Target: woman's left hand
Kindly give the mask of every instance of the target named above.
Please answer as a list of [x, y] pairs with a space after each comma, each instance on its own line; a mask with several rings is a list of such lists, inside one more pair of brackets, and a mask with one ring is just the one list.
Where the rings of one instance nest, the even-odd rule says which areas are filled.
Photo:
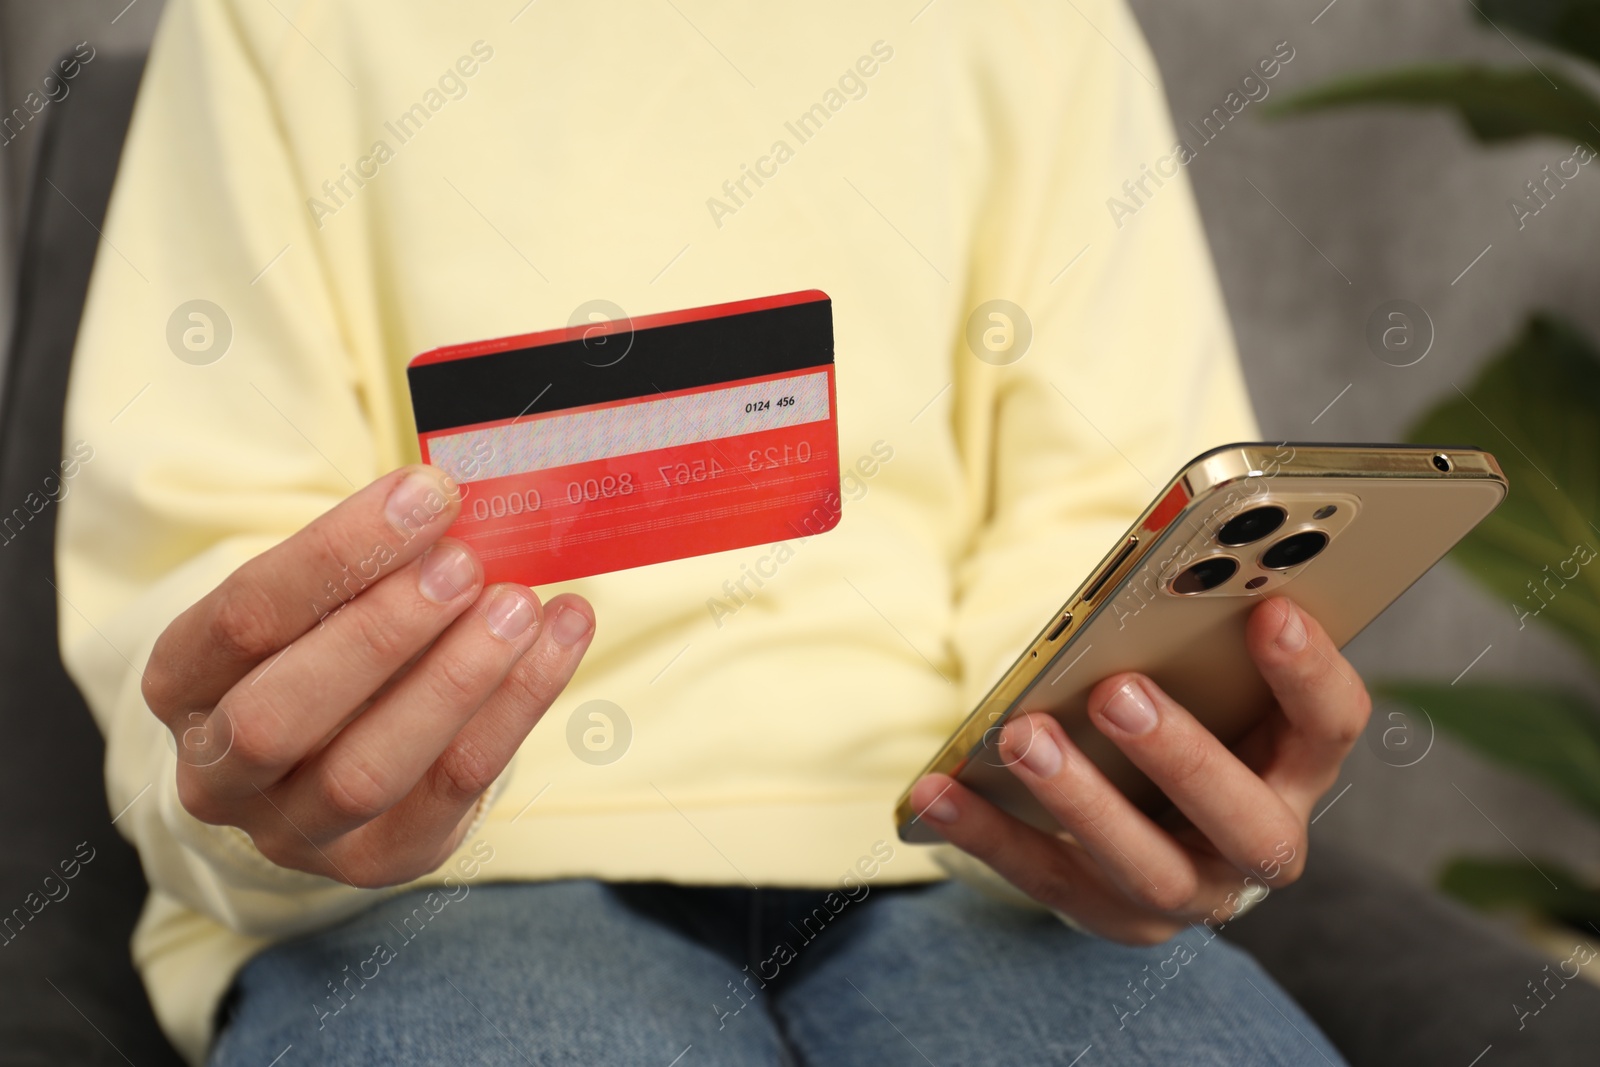
[[1024, 824], [945, 775], [928, 775], [916, 784], [911, 801], [922, 819], [950, 842], [979, 859], [1025, 893], [1098, 935], [1129, 944], [1159, 944], [1193, 922], [1224, 923], [1241, 909], [1250, 888], [1277, 889], [1296, 880], [1304, 867], [1309, 820], [1315, 803], [1336, 781], [1341, 763], [1366, 725], [1372, 702], [1362, 681], [1317, 623], [1285, 597], [1261, 603], [1247, 622], [1247, 647], [1277, 700], [1277, 709], [1231, 750], [1142, 674], [1124, 673], [1105, 679], [1089, 693], [1091, 722], [1168, 796], [1187, 822], [1170, 832], [1140, 811], [1107, 780], [1048, 714], [1017, 717], [1002, 730], [1000, 755], [1067, 833], [1057, 836]]

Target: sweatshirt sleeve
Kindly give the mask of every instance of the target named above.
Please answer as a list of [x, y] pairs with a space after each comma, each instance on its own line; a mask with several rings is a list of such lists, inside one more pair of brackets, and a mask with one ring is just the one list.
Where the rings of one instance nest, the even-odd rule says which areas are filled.
[[62, 505], [57, 549], [60, 633], [63, 661], [91, 707], [107, 743], [105, 778], [117, 827], [138, 849], [151, 886], [237, 931], [273, 937], [326, 924], [369, 903], [370, 895], [324, 878], [281, 868], [264, 859], [243, 831], [200, 823], [181, 807], [175, 786], [176, 744], [140, 697], [141, 670], [165, 625], [237, 568], [400, 461], [380, 398], [364, 394], [351, 332], [327, 275], [264, 70], [272, 59], [251, 49], [232, 2], [172, 0], [155, 42], [126, 144], [73, 358], [65, 433], [81, 462]]
[[975, 255], [972, 305], [1008, 300], [1031, 322], [1032, 341], [1018, 359], [1003, 352], [984, 360], [981, 330], [1001, 321], [981, 320], [956, 353], [957, 433], [970, 479], [987, 512], [957, 570], [956, 651], [961, 660], [965, 709], [973, 705], [1184, 462], [1212, 446], [1257, 435], [1225, 311], [1184, 167], [1194, 154], [1178, 148], [1154, 64], [1137, 25], [1121, 0], [1055, 8], [1054, 23], [1019, 30], [1040, 52], [1023, 62], [994, 57], [996, 95], [1015, 117], [990, 120], [991, 212]]

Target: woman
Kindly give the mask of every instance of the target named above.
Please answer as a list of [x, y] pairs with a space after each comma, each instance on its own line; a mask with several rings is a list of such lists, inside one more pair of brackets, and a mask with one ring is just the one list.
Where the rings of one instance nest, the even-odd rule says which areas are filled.
[[[894, 797], [1024, 642], [1183, 459], [1255, 432], [1188, 186], [1181, 173], [1148, 186], [1136, 218], [1109, 219], [1104, 204], [1173, 143], [1149, 55], [1121, 4], [932, 5], [892, 15], [838, 3], [772, 13], [713, 7], [498, 3], [472, 12], [324, 0], [288, 5], [172, 0], [149, 63], [75, 357], [67, 434], [95, 448], [62, 512], [63, 655], [108, 737], [108, 791], [152, 884], [134, 950], [162, 1024], [192, 1062], [1026, 1062], [1297, 1062], [1338, 1056], [1285, 995], [1213, 932], [1247, 905], [1246, 884], [1288, 885], [1303, 866], [1307, 817], [1366, 719], [1367, 695], [1317, 624], [1283, 600], [1252, 618], [1251, 651], [1282, 702], [1246, 766], [1145, 679], [1108, 678], [1093, 699], [1094, 721], [1175, 798], [1195, 825], [1176, 838], [1128, 807], [1048, 722], [1017, 722], [1004, 740], [1020, 778], [1075, 831], [1071, 842], [1033, 832], [945, 779], [920, 782], [914, 799], [952, 849], [900, 844], [890, 821]], [[434, 346], [558, 325], [598, 297], [637, 314], [816, 287], [833, 297], [843, 517], [830, 533], [532, 589], [484, 584], [481, 560], [445, 533], [461, 504], [453, 483], [417, 460], [403, 371], [409, 357]], [[606, 753], [574, 741], [594, 725]]]

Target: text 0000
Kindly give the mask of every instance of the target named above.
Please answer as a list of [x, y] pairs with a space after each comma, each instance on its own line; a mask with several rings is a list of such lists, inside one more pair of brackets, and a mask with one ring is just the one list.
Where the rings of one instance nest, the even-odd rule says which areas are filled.
[[536, 488], [523, 491], [477, 498], [472, 505], [474, 518], [479, 521], [540, 510], [542, 503], [542, 496]]

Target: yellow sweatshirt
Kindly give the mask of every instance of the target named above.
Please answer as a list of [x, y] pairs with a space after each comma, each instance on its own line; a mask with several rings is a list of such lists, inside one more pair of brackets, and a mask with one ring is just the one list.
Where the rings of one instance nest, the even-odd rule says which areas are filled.
[[[770, 5], [499, 1], [449, 5], [357, 0], [170, 0], [154, 47], [116, 186], [74, 359], [65, 443], [81, 457], [61, 514], [59, 554], [62, 653], [108, 741], [106, 776], [115, 825], [139, 848], [152, 891], [132, 948], [163, 1026], [191, 1061], [204, 1057], [215, 1007], [236, 969], [264, 944], [346, 918], [381, 896], [268, 863], [241, 831], [198, 823], [176, 798], [174, 742], [140, 700], [139, 673], [165, 624], [232, 572], [383, 472], [418, 458], [403, 367], [433, 346], [559, 326], [594, 298], [642, 314], [816, 287], [833, 297], [844, 512], [836, 530], [801, 541], [689, 559], [568, 583], [595, 605], [598, 634], [578, 675], [497, 784], [471, 846], [430, 880], [594, 878], [823, 887], [852, 876], [884, 884], [940, 877], [928, 851], [895, 841], [891, 803], [987, 686], [1179, 464], [1205, 447], [1255, 434], [1219, 295], [1150, 54], [1119, 0]], [[632, 727], [626, 754], [609, 764], [580, 760], [566, 738], [573, 710], [593, 699], [615, 703]], [[1002, 322], [973, 311], [992, 299], [1012, 302], [1032, 326], [1026, 351], [1007, 363]]]

